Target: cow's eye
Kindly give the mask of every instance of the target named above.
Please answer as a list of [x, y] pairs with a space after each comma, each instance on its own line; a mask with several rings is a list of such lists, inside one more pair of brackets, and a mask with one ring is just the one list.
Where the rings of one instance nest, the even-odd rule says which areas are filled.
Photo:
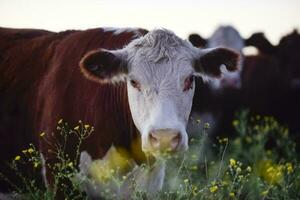
[[135, 88], [140, 91], [141, 91], [140, 84], [138, 81], [131, 79], [130, 82], [131, 86]]
[[193, 88], [194, 76], [195, 75], [191, 75], [187, 77], [184, 82], [184, 87], [183, 91], [187, 91]]

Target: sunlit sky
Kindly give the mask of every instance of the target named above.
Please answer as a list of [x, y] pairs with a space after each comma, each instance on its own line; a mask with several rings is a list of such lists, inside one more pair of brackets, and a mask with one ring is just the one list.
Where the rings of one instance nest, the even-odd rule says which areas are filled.
[[300, 29], [300, 0], [179, 0], [164, 0], [141, 1], [135, 0], [125, 0], [121, 1], [113, 0], [0, 0], [0, 26], [4, 27], [25, 28], [34, 28], [45, 29], [55, 31], [60, 31], [68, 29], [85, 29], [97, 27], [141, 27], [149, 30], [162, 27], [170, 29], [183, 38], [187, 38], [188, 34], [195, 31], [205, 37], [209, 37], [218, 25], [225, 25], [230, 24], [235, 26], [245, 38], [250, 36], [251, 33], [258, 31], [263, 31], [272, 42], [276, 44], [280, 37], [296, 28]]

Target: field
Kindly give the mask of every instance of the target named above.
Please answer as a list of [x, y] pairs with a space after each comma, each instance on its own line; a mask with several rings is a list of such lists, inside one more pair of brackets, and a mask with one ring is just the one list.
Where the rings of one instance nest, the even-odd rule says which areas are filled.
[[[55, 194], [63, 194], [68, 199], [90, 199], [91, 196], [102, 197], [106, 199], [123, 199], [125, 194], [132, 199], [162, 199], [166, 200], [187, 199], [280, 199], [300, 199], [300, 170], [299, 157], [296, 145], [293, 141], [293, 136], [287, 128], [277, 122], [272, 116], [252, 116], [246, 111], [241, 111], [232, 123], [235, 128], [237, 136], [232, 138], [210, 138], [206, 135], [210, 125], [204, 124], [204, 129], [200, 130], [197, 137], [190, 138], [190, 149], [182, 155], [170, 156], [167, 152], [162, 161], [156, 161], [157, 163], [162, 162], [167, 165], [163, 188], [157, 192], [155, 188], [150, 192], [143, 187], [140, 181], [134, 178], [138, 177], [126, 172], [134, 169], [139, 171], [139, 175], [150, 175], [154, 167], [146, 163], [141, 166], [135, 166], [129, 157], [125, 150], [116, 148], [111, 150], [105, 159], [90, 163], [86, 168], [78, 167], [80, 154], [79, 150], [81, 142], [94, 132], [93, 127], [85, 124], [80, 120], [77, 126], [71, 127], [61, 119], [58, 123], [56, 131], [63, 137], [65, 142], [74, 135], [79, 138], [76, 148], [76, 158], [71, 159], [64, 151], [66, 143], [57, 145], [57, 162], [51, 166], [55, 176], [55, 185], [51, 191], [34, 178], [40, 171], [42, 162], [36, 147], [31, 144], [16, 156], [10, 164], [21, 182], [21, 187], [11, 182], [1, 173], [1, 177], [10, 182], [15, 192], [11, 195], [21, 199], [54, 199]], [[33, 174], [26, 174], [21, 172], [25, 166], [30, 166]], [[43, 139], [45, 132], [39, 135]], [[198, 120], [198, 123], [206, 123]], [[125, 184], [127, 189], [123, 189]]]

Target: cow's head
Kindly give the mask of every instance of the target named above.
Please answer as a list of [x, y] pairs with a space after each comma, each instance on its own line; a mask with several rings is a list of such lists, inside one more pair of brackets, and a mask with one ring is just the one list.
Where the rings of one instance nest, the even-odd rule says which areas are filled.
[[123, 49], [115, 50], [98, 49], [87, 53], [82, 59], [80, 63], [81, 69], [86, 77], [101, 84], [106, 83], [112, 83], [122, 81], [126, 81], [127, 85], [129, 105], [134, 123], [141, 134], [142, 142], [142, 150], [154, 154], [166, 150], [170, 150], [174, 152], [185, 150], [188, 148], [188, 136], [186, 131], [186, 127], [190, 113], [195, 88], [194, 79], [195, 76], [211, 77], [218, 77], [221, 75], [220, 66], [225, 65], [229, 71], [235, 70], [238, 58], [238, 54], [230, 50], [223, 48], [219, 48], [203, 50], [193, 47], [188, 41], [184, 41], [168, 30], [154, 30], [142, 37], [134, 40]]

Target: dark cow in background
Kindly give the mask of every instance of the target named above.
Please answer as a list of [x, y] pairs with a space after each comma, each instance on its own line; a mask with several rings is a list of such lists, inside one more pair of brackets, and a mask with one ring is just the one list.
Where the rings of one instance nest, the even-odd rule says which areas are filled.
[[[235, 110], [238, 110], [241, 106], [241, 97], [240, 93], [241, 81], [241, 72], [243, 68], [243, 64], [244, 56], [242, 51], [245, 46], [245, 41], [234, 27], [229, 25], [227, 26], [219, 26], [207, 40], [196, 34], [192, 34], [189, 36], [189, 40], [195, 47], [202, 48], [208, 48], [225, 47], [234, 50], [240, 54], [240, 61], [238, 65], [238, 69], [234, 72], [229, 72], [225, 70], [219, 79], [211, 79], [206, 83], [200, 78], [196, 80], [196, 89], [193, 104], [192, 114], [193, 118], [200, 118], [203, 122], [207, 122], [211, 124], [211, 134], [217, 133], [230, 134], [234, 129], [229, 125], [234, 117]], [[194, 128], [196, 130], [200, 127], [191, 125], [190, 128], [193, 133]]]
[[[234, 112], [242, 108], [249, 108], [252, 113], [263, 115], [273, 115], [282, 123], [288, 126], [291, 130], [299, 139], [300, 123], [300, 118], [297, 116], [300, 111], [300, 93], [299, 89], [300, 77], [300, 39], [298, 31], [294, 31], [282, 38], [277, 46], [268, 41], [263, 33], [255, 33], [248, 38], [244, 40], [245, 46], [255, 46], [259, 51], [259, 55], [250, 55], [244, 56], [240, 77], [241, 79], [241, 89], [224, 88], [222, 93], [214, 95], [213, 90], [206, 86], [200, 81], [199, 85], [206, 90], [205, 93], [212, 95], [205, 99], [201, 98], [201, 91], [197, 90], [195, 94], [193, 111], [194, 110], [203, 112], [203, 108], [198, 105], [206, 105], [205, 109], [211, 109], [204, 112], [218, 113], [222, 116], [219, 121], [223, 122], [218, 124], [214, 132], [216, 134], [230, 134], [234, 131], [231, 123], [234, 118]], [[198, 34], [192, 34], [189, 38], [194, 45], [200, 47], [207, 47], [208, 41], [196, 35]], [[208, 104], [200, 104], [205, 101]]]
[[291, 33], [281, 38], [278, 45], [274, 45], [269, 42], [263, 33], [255, 33], [247, 41], [248, 45], [256, 47], [259, 51], [259, 55], [246, 58], [244, 71], [242, 76], [245, 100], [246, 104], [256, 113], [272, 115], [288, 126], [292, 132], [296, 133], [296, 136], [299, 140], [300, 126], [300, 120], [299, 116], [300, 108], [300, 34], [296, 30]]
[[263, 33], [254, 33], [247, 41], [247, 45], [256, 47], [259, 51], [260, 55], [269, 56], [277, 60], [280, 66], [280, 70], [282, 74], [285, 78], [286, 83], [290, 85], [286, 87], [289, 87], [296, 89], [300, 89], [300, 60], [299, 56], [300, 42], [300, 35], [296, 29], [293, 32], [281, 38], [278, 45], [274, 45], [270, 43]]
[[[57, 122], [62, 118], [72, 125], [81, 120], [95, 127], [95, 134], [91, 135], [84, 143], [81, 150], [87, 151], [94, 159], [103, 157], [112, 144], [125, 148], [131, 153], [133, 158], [137, 159], [131, 149], [131, 145], [136, 138], [140, 138], [141, 142], [140, 150], [158, 157], [160, 152], [167, 149], [174, 152], [183, 151], [188, 148], [188, 138], [186, 127], [191, 109], [195, 89], [194, 76], [213, 77], [219, 77], [221, 73], [220, 66], [224, 64], [229, 71], [235, 70], [238, 58], [238, 54], [231, 50], [223, 48], [217, 48], [210, 50], [202, 50], [194, 47], [188, 42], [181, 39], [170, 31], [162, 29], [148, 32], [142, 29], [121, 29], [101, 28], [82, 31], [67, 31], [59, 33], [37, 30], [23, 30], [0, 28], [0, 48], [1, 52], [0, 69], [0, 117], [5, 120], [1, 121], [1, 162], [7, 161], [27, 147], [29, 142], [36, 144], [40, 149], [47, 164], [52, 162], [54, 158], [51, 152], [53, 142], [52, 132], [55, 132]], [[74, 146], [70, 140], [67, 151], [71, 157], [74, 153]], [[47, 168], [47, 180], [51, 185], [52, 177]], [[41, 131], [45, 131], [46, 135], [42, 139], [38, 136]]]

